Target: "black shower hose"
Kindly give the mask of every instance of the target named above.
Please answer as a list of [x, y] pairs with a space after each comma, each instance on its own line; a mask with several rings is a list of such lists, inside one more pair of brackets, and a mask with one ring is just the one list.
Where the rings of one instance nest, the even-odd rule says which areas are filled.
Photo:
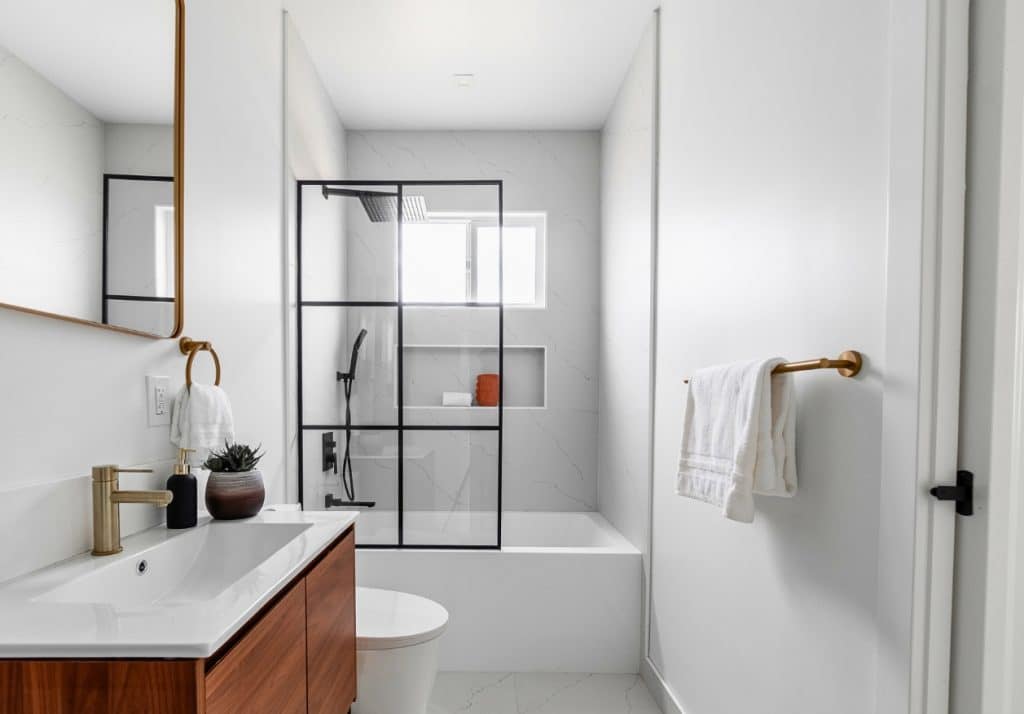
[[345, 375], [344, 379], [345, 409], [345, 446], [341, 469], [341, 481], [348, 501], [355, 501], [354, 478], [350, 452], [351, 448], [351, 413], [350, 402], [354, 379]]

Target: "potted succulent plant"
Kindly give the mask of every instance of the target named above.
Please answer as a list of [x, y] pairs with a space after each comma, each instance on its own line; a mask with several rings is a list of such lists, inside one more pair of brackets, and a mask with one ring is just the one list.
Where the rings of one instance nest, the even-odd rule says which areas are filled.
[[207, 509], [213, 518], [224, 520], [246, 518], [257, 514], [263, 506], [265, 498], [265, 491], [262, 474], [256, 467], [262, 457], [259, 446], [254, 449], [244, 444], [230, 444], [226, 441], [223, 450], [213, 450], [202, 466], [211, 472], [206, 486], [205, 501]]

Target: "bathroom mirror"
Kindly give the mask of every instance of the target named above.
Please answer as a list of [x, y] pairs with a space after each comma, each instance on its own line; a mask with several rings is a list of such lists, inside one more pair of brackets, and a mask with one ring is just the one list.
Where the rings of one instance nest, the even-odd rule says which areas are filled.
[[0, 307], [151, 337], [175, 337], [181, 332], [183, 308], [182, 224], [183, 0], [36, 0], [0, 4], [0, 200]]

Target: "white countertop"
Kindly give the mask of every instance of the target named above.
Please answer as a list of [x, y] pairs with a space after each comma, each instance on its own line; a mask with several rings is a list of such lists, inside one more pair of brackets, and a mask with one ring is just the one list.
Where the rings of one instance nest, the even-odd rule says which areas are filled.
[[161, 545], [210, 525], [207, 517], [195, 529], [169, 530], [160, 526], [123, 539], [123, 552], [115, 556], [95, 557], [88, 554], [79, 555], [0, 585], [0, 658], [111, 658], [115, 657], [204, 658], [210, 656], [292, 580], [356, 520], [357, 512], [265, 511], [253, 518], [236, 521], [214, 521], [218, 528], [231, 528], [235, 524], [280, 524], [307, 527], [252, 569], [248, 569], [222, 591], [198, 601], [140, 603], [108, 592], [110, 602], [73, 602], [55, 600], [53, 594], [74, 586], [70, 581], [97, 573], [130, 561], [132, 570], [149, 554], [157, 554]]

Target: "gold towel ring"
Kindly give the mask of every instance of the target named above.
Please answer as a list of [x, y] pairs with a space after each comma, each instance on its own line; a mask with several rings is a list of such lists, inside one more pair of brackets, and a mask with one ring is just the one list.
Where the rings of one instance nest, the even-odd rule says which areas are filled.
[[179, 348], [182, 353], [188, 356], [185, 372], [186, 386], [191, 388], [192, 382], [192, 368], [195, 357], [200, 351], [205, 351], [209, 352], [213, 360], [215, 367], [215, 378], [214, 385], [219, 386], [221, 379], [221, 366], [219, 358], [209, 341], [197, 341], [187, 337], [182, 337], [179, 341]]

